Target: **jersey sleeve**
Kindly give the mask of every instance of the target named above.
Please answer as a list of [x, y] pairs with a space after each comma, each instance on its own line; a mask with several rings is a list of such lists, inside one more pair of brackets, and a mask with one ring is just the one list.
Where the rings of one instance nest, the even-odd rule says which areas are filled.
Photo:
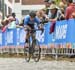
[[35, 19], [35, 21], [37, 24], [38, 26], [40, 24], [40, 20], [37, 16]]
[[24, 19], [24, 25], [27, 25], [29, 21], [29, 16], [26, 16]]

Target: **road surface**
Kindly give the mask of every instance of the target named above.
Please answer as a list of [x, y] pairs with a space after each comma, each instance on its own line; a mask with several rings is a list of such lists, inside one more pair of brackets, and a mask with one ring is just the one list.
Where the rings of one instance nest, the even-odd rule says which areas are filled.
[[75, 70], [75, 62], [63, 61], [48, 61], [44, 60], [46, 61], [41, 60], [38, 62], [37, 63], [32, 60], [28, 63], [27, 62], [26, 63], [24, 59], [20, 58], [0, 58], [0, 70]]

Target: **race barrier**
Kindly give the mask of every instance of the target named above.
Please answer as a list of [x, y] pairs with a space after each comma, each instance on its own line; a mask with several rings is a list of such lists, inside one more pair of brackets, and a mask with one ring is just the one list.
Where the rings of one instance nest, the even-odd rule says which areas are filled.
[[[8, 29], [4, 32], [2, 34], [2, 31], [0, 31], [0, 46], [24, 46], [25, 42], [26, 33], [23, 28], [17, 28], [15, 29]], [[45, 35], [44, 34], [45, 32], [41, 34], [41, 31], [37, 31], [36, 33], [36, 37], [40, 43], [40, 44], [44, 44], [44, 39]]]
[[[52, 34], [49, 34], [47, 33], [48, 35], [46, 35], [48, 37], [47, 40], [48, 40], [47, 44], [55, 43], [56, 45], [58, 45], [58, 44], [63, 44], [64, 46], [60, 46], [65, 48], [75, 48], [74, 44], [75, 44], [75, 19], [70, 19], [70, 20], [63, 20], [63, 21], [58, 21], [56, 22], [55, 31], [54, 31], [54, 35], [52, 36]], [[67, 44], [69, 44], [67, 45]], [[53, 40], [54, 39], [54, 40]], [[68, 46], [69, 45], [69, 46]], [[57, 47], [57, 46], [56, 47]]]
[[[54, 32], [50, 34], [49, 31], [50, 33], [50, 29], [51, 23], [49, 22], [44, 25], [44, 29], [45, 29], [43, 33], [41, 35], [41, 31], [37, 31], [36, 33], [36, 37], [37, 39], [40, 43], [41, 47], [45, 47], [45, 49], [52, 48], [50, 49], [55, 48], [59, 48], [61, 49], [62, 48], [66, 48], [75, 49], [75, 19], [71, 19], [69, 20], [57, 21], [55, 27], [55, 31]], [[16, 48], [16, 51], [18, 47], [19, 49], [22, 48], [22, 51], [25, 43], [25, 41], [26, 33], [23, 28], [16, 28], [14, 29], [8, 29], [4, 32], [3, 33], [0, 29], [0, 50], [4, 48], [6, 49], [9, 48], [14, 48], [12, 49]], [[54, 50], [51, 50], [51, 54], [52, 52]], [[44, 51], [47, 53], [48, 51]], [[54, 52], [57, 53], [55, 52], [56, 50], [56, 49], [55, 50]], [[62, 53], [60, 50], [59, 51]], [[74, 50], [73, 51], [74, 53]], [[50, 52], [50, 50], [49, 51]]]

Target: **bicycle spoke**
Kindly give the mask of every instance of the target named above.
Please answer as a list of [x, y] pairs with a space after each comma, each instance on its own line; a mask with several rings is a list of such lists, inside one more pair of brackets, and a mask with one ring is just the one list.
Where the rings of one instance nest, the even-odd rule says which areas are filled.
[[26, 62], [29, 62], [30, 60], [30, 56], [31, 58], [29, 51], [30, 51], [29, 48], [29, 42], [28, 45], [24, 46], [24, 54]]
[[37, 40], [33, 40], [33, 44], [32, 45], [34, 48], [34, 53], [33, 54], [35, 63], [36, 62], [38, 62], [40, 58], [40, 46], [38, 41]]

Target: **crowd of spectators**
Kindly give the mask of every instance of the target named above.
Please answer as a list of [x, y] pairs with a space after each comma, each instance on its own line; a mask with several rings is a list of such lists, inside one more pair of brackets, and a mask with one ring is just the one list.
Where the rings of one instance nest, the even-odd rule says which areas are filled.
[[50, 33], [54, 32], [55, 24], [56, 21], [66, 20], [70, 19], [75, 18], [75, 0], [61, 0], [58, 5], [56, 4], [55, 0], [46, 0], [44, 1], [45, 5], [45, 8], [37, 12], [40, 12], [38, 13], [37, 13], [37, 17], [40, 13], [41, 15], [38, 17], [44, 16], [42, 17], [46, 17], [44, 18], [52, 23], [52, 24], [50, 28]]
[[17, 14], [13, 13], [8, 15], [7, 14], [6, 19], [2, 20], [0, 24], [0, 30], [1, 28], [3, 33], [7, 28], [12, 29], [12, 28], [16, 28], [16, 25], [20, 24], [19, 23], [19, 21], [16, 17], [16, 15]]
[[[49, 19], [47, 20], [51, 21], [55, 21], [59, 20], [70, 19], [75, 17], [75, 4], [74, 0], [61, 0], [59, 3], [59, 5], [56, 4], [55, 0], [47, 0], [43, 1], [45, 2], [45, 8], [39, 11], [40, 15], [41, 14], [40, 16], [40, 18], [42, 14], [40, 13], [42, 13], [45, 12], [43, 13], [47, 15]], [[38, 15], [39, 15], [39, 14], [38, 13]]]
[[[53, 27], [54, 28], [55, 27], [55, 23], [56, 21], [65, 20], [66, 19], [67, 20], [73, 18], [75, 18], [75, 4], [74, 0], [61, 0], [57, 6], [57, 3], [54, 1], [56, 0], [44, 0], [45, 8], [42, 9], [36, 12], [36, 16], [41, 20], [46, 20], [52, 23], [52, 25], [50, 29], [51, 29], [51, 32], [50, 33], [54, 31]], [[15, 13], [11, 13], [13, 14], [8, 15], [6, 19], [4, 21], [3, 19], [0, 25], [0, 28], [3, 29], [4, 27], [4, 31], [6, 27], [11, 28], [15, 28], [17, 24], [18, 26], [19, 22], [19, 21], [16, 17]], [[23, 26], [23, 21], [22, 24]]]

